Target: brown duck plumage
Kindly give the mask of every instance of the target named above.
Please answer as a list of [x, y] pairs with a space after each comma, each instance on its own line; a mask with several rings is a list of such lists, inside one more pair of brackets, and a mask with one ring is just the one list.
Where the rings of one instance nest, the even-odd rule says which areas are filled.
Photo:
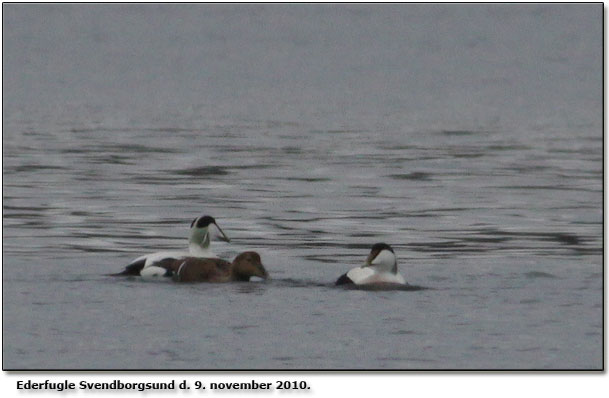
[[252, 251], [240, 253], [231, 263], [221, 259], [212, 259], [206, 258], [188, 257], [163, 263], [164, 264], [157, 264], [171, 272], [173, 280], [177, 282], [214, 282], [216, 283], [234, 281], [249, 281], [250, 277], [256, 276], [267, 279], [268, 275], [261, 261], [259, 254]]

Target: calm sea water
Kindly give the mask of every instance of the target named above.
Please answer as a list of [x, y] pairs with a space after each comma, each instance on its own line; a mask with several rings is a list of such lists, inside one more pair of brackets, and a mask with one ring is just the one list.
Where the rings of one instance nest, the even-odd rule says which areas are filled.
[[[602, 144], [602, 4], [584, 5], [40, 5], [5, 4], [3, 8], [3, 363], [4, 369], [598, 369], [602, 367]], [[245, 250], [258, 250], [273, 279], [265, 283], [177, 285], [106, 277], [143, 253], [185, 247], [190, 220], [202, 214], [213, 215], [233, 242], [213, 244], [215, 252], [228, 259]], [[397, 252], [400, 271], [411, 284], [429, 288], [417, 291], [351, 291], [331, 286], [339, 275], [363, 262], [372, 243], [389, 242]]]

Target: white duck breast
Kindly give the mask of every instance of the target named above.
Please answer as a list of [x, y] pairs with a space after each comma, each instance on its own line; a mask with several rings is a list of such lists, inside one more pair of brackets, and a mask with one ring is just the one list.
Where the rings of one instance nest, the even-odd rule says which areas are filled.
[[379, 283], [383, 283], [406, 284], [406, 282], [402, 275], [398, 273], [396, 274], [389, 272], [380, 272], [370, 267], [364, 267], [366, 266], [352, 269], [346, 275], [354, 284], [359, 285]]
[[115, 275], [159, 276], [159, 274], [164, 272], [164, 268], [155, 266], [155, 264], [168, 260], [174, 260], [187, 257], [210, 258], [218, 258], [218, 256], [210, 250], [210, 244], [213, 238], [229, 242], [230, 240], [217, 224], [214, 218], [210, 216], [202, 216], [193, 220], [191, 224], [188, 250], [178, 251], [163, 251], [141, 256], [137, 258], [127, 265], [124, 271]]

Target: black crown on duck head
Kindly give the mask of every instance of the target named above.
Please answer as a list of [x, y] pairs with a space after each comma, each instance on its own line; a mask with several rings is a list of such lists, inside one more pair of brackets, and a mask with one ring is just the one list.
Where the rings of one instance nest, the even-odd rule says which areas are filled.
[[199, 217], [194, 219], [191, 224], [190, 228], [192, 228], [195, 224], [196, 222], [196, 227], [199, 228], [203, 228], [208, 226], [211, 224], [216, 224], [216, 222], [214, 218], [210, 216], [204, 215], [206, 216]]
[[395, 254], [394, 251], [388, 244], [384, 243], [377, 243], [372, 246], [371, 251], [375, 251], [380, 252], [383, 250], [388, 250]]

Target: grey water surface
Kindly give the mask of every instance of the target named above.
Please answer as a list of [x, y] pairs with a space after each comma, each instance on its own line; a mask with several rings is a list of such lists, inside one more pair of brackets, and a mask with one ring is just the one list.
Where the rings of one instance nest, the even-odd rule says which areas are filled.
[[[189, 4], [183, 5], [3, 4], [3, 369], [600, 369], [602, 365], [603, 223], [602, 4], [282, 5]], [[182, 285], [108, 277], [137, 256], [155, 251], [185, 248], [190, 221], [201, 214], [213, 215], [232, 241], [213, 243], [214, 251], [227, 260], [244, 250], [257, 250], [272, 278], [266, 282]], [[372, 243], [389, 242], [398, 254], [399, 269], [409, 283], [428, 289], [408, 291], [351, 290], [332, 286], [338, 276], [364, 262]]]

